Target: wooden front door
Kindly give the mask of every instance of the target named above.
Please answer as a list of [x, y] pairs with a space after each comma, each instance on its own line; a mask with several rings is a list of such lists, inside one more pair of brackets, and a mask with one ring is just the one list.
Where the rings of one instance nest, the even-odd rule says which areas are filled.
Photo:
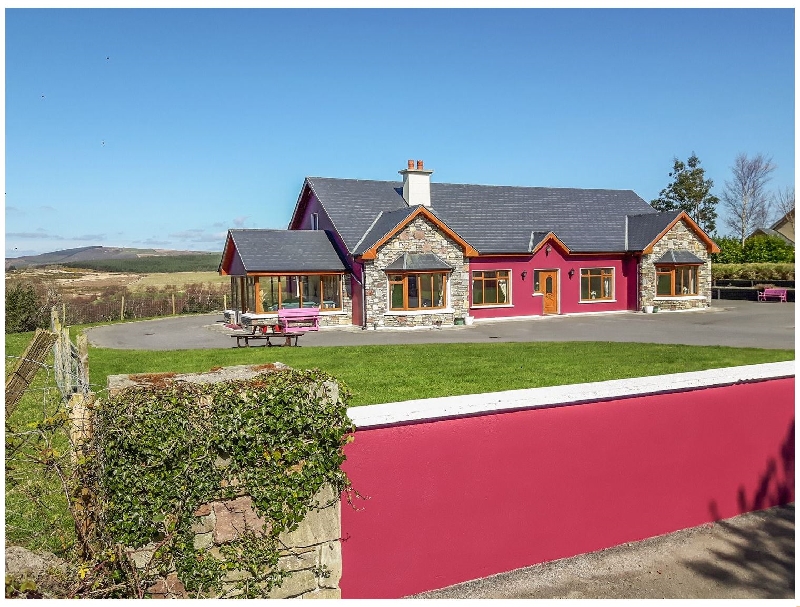
[[540, 271], [540, 279], [542, 291], [544, 295], [543, 314], [558, 314], [558, 271]]

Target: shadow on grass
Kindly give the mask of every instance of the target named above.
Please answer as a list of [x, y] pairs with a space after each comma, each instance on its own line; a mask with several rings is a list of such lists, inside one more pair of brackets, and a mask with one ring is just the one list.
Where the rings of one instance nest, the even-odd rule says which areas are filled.
[[[780, 463], [771, 457], [753, 495], [749, 499], [745, 487], [740, 487], [737, 496], [738, 508], [741, 513], [752, 512], [755, 519], [747, 528], [722, 520], [715, 500], [708, 505], [710, 513], [720, 527], [728, 532], [725, 549], [710, 550], [708, 558], [686, 561], [687, 567], [704, 577], [730, 587], [738, 587], [762, 598], [793, 598], [795, 590], [795, 504], [788, 504], [794, 497], [794, 454], [795, 430], [793, 421], [779, 450]], [[770, 512], [753, 512], [769, 508]]]

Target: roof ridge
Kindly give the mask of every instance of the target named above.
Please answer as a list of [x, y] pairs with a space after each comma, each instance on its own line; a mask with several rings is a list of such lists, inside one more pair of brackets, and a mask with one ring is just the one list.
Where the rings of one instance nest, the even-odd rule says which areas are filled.
[[[548, 190], [569, 190], [584, 191], [617, 192], [635, 192], [635, 190], [628, 188], [615, 188], [593, 187], [586, 188], [562, 186], [522, 185], [494, 184], [445, 182], [432, 181], [430, 186], [459, 186], [497, 188], [539, 189]], [[323, 179], [340, 181], [383, 183], [402, 184], [402, 180], [370, 179], [347, 178], [335, 177], [307, 176], [305, 180], [318, 179]]]

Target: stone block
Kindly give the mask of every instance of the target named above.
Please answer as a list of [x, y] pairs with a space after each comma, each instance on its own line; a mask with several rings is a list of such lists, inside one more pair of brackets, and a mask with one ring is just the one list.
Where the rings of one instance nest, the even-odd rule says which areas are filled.
[[320, 577], [318, 581], [320, 587], [330, 589], [338, 589], [342, 573], [342, 559], [341, 544], [338, 540], [324, 544], [318, 548], [320, 560], [320, 565], [325, 568], [330, 575], [327, 577]]
[[341, 599], [341, 590], [337, 588], [333, 589], [324, 588], [316, 590], [303, 594], [300, 598], [305, 599]]
[[254, 531], [258, 534], [262, 533], [266, 521], [258, 515], [253, 506], [251, 496], [243, 496], [230, 500], [213, 503], [213, 512], [216, 522], [214, 529], [214, 542], [220, 544], [238, 539], [243, 536], [246, 530]]
[[207, 516], [200, 516], [194, 521], [192, 523], [191, 531], [196, 534], [203, 534], [212, 532], [215, 526], [215, 516], [212, 510]]
[[268, 598], [273, 599], [293, 598], [317, 589], [316, 578], [311, 570], [302, 570], [293, 573], [284, 579], [281, 586], [273, 589], [268, 593]]
[[212, 513], [212, 509], [211, 504], [207, 503], [198, 507], [192, 515], [199, 517], [206, 516]]
[[317, 549], [313, 549], [302, 552], [297, 552], [280, 557], [278, 563], [278, 569], [285, 571], [297, 571], [305, 569], [311, 569], [318, 565], [319, 557]]
[[213, 546], [213, 532], [208, 532], [194, 535], [193, 545], [195, 550], [204, 550], [209, 548]]
[[188, 597], [186, 590], [182, 582], [178, 578], [175, 572], [167, 574], [166, 578], [158, 578], [156, 582], [147, 589], [147, 593], [154, 599], [184, 598]]
[[231, 583], [240, 581], [246, 579], [252, 578], [252, 574], [248, 571], [238, 570], [228, 570], [225, 574], [221, 580], [225, 583]]
[[156, 544], [151, 542], [141, 548], [135, 549], [126, 548], [125, 553], [137, 569], [142, 569], [146, 567], [151, 560], [155, 552]]

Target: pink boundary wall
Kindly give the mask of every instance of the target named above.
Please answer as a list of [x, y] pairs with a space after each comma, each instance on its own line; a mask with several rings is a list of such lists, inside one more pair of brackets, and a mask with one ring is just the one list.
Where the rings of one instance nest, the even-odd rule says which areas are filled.
[[[645, 379], [662, 388], [625, 388], [625, 380], [572, 387], [577, 396], [561, 404], [544, 400], [525, 409], [511, 403], [483, 413], [451, 414], [453, 399], [432, 419], [367, 427], [382, 420], [379, 414], [370, 422], [360, 422], [369, 406], [349, 410], [358, 428], [344, 467], [357, 490], [369, 499], [342, 506], [343, 567], [342, 598], [396, 598], [530, 565], [614, 546], [793, 501], [794, 493], [794, 362], [773, 364], [774, 378], [713, 380], [715, 373], [754, 369], [765, 365], [626, 381], [632, 385]], [[604, 384], [614, 384], [618, 396], [574, 403], [568, 401], [603, 392]], [[675, 391], [683, 376], [701, 376], [713, 379], [689, 382], [695, 387]], [[406, 403], [373, 406], [378, 411], [391, 413]], [[538, 394], [556, 390], [544, 388], [530, 391], [534, 404]], [[500, 403], [507, 392], [483, 396]], [[426, 417], [417, 411], [407, 417]]]

